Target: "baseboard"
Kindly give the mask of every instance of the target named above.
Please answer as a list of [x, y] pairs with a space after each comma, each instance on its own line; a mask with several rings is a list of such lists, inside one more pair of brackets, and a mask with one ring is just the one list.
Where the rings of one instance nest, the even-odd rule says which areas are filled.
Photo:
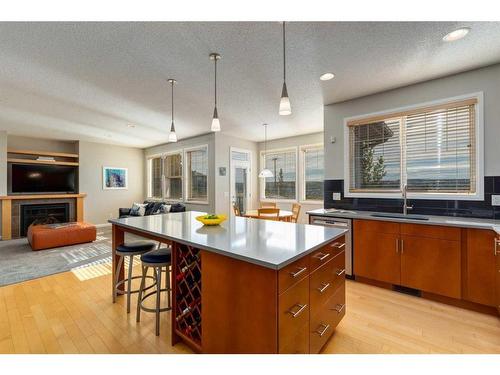
[[100, 228], [111, 227], [111, 223], [104, 223], [100, 224], [95, 224], [96, 228]]

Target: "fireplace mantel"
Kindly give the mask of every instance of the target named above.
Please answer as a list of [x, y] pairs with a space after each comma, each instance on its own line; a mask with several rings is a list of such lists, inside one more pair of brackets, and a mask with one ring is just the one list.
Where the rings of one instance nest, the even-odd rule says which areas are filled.
[[12, 201], [22, 200], [25, 201], [29, 201], [59, 199], [75, 199], [76, 219], [77, 222], [82, 222], [84, 219], [84, 204], [83, 200], [86, 196], [85, 192], [80, 194], [43, 194], [21, 195], [16, 195], [0, 196], [1, 207], [2, 240], [8, 240], [12, 238], [12, 223], [13, 211]]

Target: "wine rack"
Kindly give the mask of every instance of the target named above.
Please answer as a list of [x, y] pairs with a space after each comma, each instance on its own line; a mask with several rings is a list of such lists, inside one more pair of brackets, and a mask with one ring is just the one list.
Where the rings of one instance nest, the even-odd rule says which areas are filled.
[[199, 249], [189, 246], [176, 243], [174, 247], [174, 270], [173, 275], [175, 292], [174, 311], [173, 321], [175, 329], [175, 333], [182, 339], [199, 351], [201, 351], [202, 324], [201, 319], [201, 255]]

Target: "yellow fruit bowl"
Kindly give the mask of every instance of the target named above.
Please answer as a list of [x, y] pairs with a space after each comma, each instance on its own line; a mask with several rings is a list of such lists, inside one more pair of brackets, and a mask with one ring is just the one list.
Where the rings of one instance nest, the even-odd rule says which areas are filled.
[[[218, 225], [225, 221], [227, 219], [226, 215], [220, 214], [222, 215], [205, 215], [197, 216], [196, 219], [205, 225], [209, 226], [213, 226]], [[216, 216], [216, 218], [210, 218], [210, 216]]]

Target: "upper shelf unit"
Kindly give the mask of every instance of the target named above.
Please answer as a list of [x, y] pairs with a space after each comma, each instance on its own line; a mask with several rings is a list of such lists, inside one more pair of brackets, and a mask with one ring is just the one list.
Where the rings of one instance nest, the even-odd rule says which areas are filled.
[[70, 153], [54, 152], [30, 150], [8, 149], [7, 151], [8, 155], [7, 162], [14, 163], [37, 164], [54, 165], [77, 166], [79, 165], [78, 158], [79, 160], [79, 154]]

